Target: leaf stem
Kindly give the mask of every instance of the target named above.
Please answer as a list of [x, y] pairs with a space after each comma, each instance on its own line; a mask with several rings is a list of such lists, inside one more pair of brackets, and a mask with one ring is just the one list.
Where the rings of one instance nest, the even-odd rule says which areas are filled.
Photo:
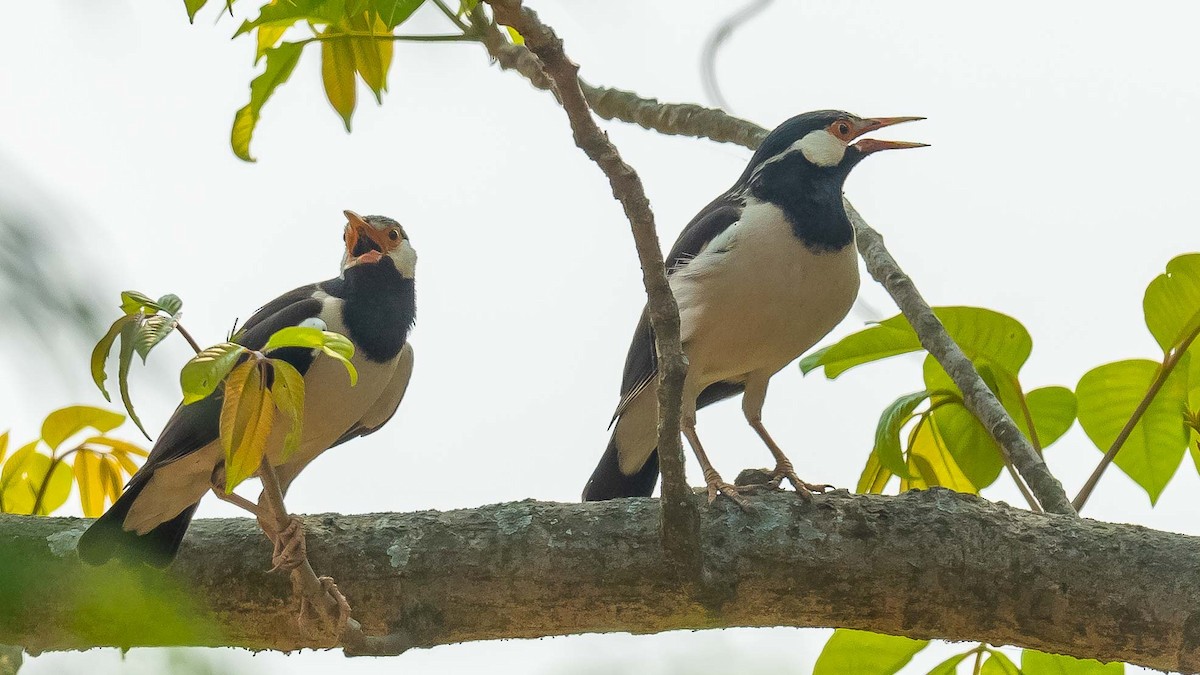
[[1115, 457], [1131, 434], [1134, 427], [1138, 424], [1164, 384], [1192, 343], [1200, 333], [1199, 325], [1184, 340], [1167, 354], [1159, 368], [1145, 395], [1115, 439], [1113, 443], [1071, 504], [1079, 511], [1087, 501], [1105, 470], [1114, 461]]
[[180, 333], [193, 349], [196, 354], [199, 354], [202, 350], [201, 348], [191, 334], [184, 328], [182, 324], [177, 322], [176, 325], [176, 330]]
[[455, 25], [466, 33], [470, 28], [459, 18], [457, 14], [449, 9], [449, 7], [444, 4], [443, 0], [433, 0], [434, 3]]
[[364, 38], [391, 41], [428, 42], [478, 42], [477, 38], [464, 34], [401, 35], [348, 31], [338, 33], [317, 35], [306, 39], [297, 41], [291, 44], [302, 45], [314, 42], [340, 40], [350, 38]]
[[975, 654], [975, 659], [972, 671], [973, 675], [980, 675], [982, 664], [982, 658], [984, 650], [984, 646], [981, 642], [980, 645], [974, 650]]

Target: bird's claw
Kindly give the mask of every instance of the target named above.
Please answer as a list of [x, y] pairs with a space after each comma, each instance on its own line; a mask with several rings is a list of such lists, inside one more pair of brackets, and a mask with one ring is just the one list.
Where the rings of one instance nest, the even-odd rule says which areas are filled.
[[785, 478], [803, 498], [811, 499], [814, 493], [821, 494], [835, 487], [827, 484], [814, 484], [801, 480], [795, 472], [789, 461], [777, 465], [768, 484], [774, 488], [780, 488]]
[[271, 537], [274, 545], [272, 560], [273, 566], [269, 572], [281, 571], [288, 572], [300, 566], [307, 559], [305, 534], [302, 521], [294, 516], [289, 516], [289, 524]]
[[726, 482], [714, 471], [710, 473], [706, 473], [705, 477], [707, 486], [707, 495], [709, 504], [714, 503], [719, 493], [722, 494], [736, 503], [744, 512], [751, 512], [753, 508], [750, 503], [744, 496], [739, 493], [738, 488], [731, 484]]
[[341, 593], [332, 577], [324, 576], [318, 578], [325, 594], [337, 603], [337, 616], [330, 625], [328, 616], [319, 608], [315, 608], [313, 603], [306, 597], [301, 597], [301, 607], [297, 622], [301, 632], [306, 638], [316, 642], [337, 644], [351, 617], [351, 608], [345, 596]]

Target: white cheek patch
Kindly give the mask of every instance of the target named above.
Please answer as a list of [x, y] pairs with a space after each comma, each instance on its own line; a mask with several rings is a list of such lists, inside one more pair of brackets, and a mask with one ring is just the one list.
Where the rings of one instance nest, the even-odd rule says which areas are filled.
[[840, 164], [844, 156], [847, 147], [846, 143], [826, 130], [822, 129], [809, 133], [794, 143], [792, 147], [799, 150], [808, 161], [815, 165], [823, 167], [830, 167]]
[[413, 279], [415, 276], [415, 268], [417, 256], [409, 241], [406, 238], [398, 247], [389, 252], [389, 257], [391, 257], [398, 271], [406, 278]]

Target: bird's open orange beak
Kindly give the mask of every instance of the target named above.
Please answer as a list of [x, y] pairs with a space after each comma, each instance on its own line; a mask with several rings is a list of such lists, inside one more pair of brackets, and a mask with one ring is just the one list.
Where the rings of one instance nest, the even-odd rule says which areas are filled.
[[[867, 118], [856, 121], [851, 137], [852, 139], [882, 128], [907, 122], [924, 120], [924, 117], [888, 117], [886, 118]], [[925, 147], [929, 144], [911, 142], [870, 139], [863, 139], [852, 145], [863, 155], [885, 150]]]
[[[365, 221], [363, 217], [352, 211], [345, 209], [344, 214], [348, 221], [345, 237], [345, 241], [348, 257], [352, 259], [354, 264], [371, 264], [379, 262], [383, 256], [383, 251], [387, 250], [386, 235], [382, 232], [378, 231]], [[375, 244], [377, 248], [355, 255], [355, 251], [359, 248], [359, 241], [364, 238]]]

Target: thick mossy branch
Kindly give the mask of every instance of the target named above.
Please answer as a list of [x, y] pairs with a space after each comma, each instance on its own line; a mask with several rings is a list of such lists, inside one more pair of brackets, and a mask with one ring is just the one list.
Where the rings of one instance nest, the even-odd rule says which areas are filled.
[[[703, 583], [670, 574], [658, 539], [659, 501], [636, 499], [587, 504], [520, 502], [449, 512], [306, 517], [309, 556], [316, 567], [336, 577], [366, 632], [396, 635], [388, 651], [466, 641], [620, 631], [637, 633], [734, 626], [843, 626], [922, 638], [982, 641], [1188, 672], [1200, 670], [1200, 575], [1200, 538], [1087, 520], [1036, 514], [940, 489], [891, 497], [831, 493], [806, 502], [790, 492], [756, 497], [757, 512], [748, 515], [724, 499], [702, 510]], [[254, 522], [245, 518], [197, 521], [167, 578], [143, 571], [131, 579], [111, 568], [82, 569], [72, 547], [89, 520], [0, 515], [0, 644], [22, 644], [31, 651], [187, 643], [290, 651], [309, 646], [298, 633], [288, 579], [263, 572], [270, 550]]]

